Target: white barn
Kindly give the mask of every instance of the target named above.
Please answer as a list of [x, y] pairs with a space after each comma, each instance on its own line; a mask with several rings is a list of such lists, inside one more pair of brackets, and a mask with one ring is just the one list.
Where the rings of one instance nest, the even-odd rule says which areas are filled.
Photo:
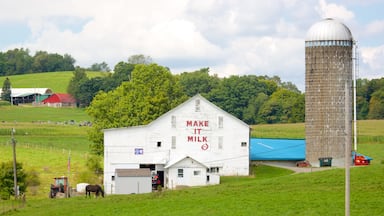
[[200, 95], [196, 95], [147, 125], [124, 128], [104, 129], [104, 187], [107, 194], [116, 194], [116, 170], [125, 169], [135, 169], [150, 168], [152, 175], [157, 174], [164, 188], [175, 188], [179, 186], [199, 186], [213, 184], [218, 184], [220, 180], [219, 176], [240, 175], [244, 176], [249, 175], [249, 155], [250, 129], [248, 125], [213, 104]]

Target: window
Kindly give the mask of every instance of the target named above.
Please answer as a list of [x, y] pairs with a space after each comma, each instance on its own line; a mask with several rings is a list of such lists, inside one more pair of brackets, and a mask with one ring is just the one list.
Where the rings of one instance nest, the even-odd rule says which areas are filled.
[[172, 116], [172, 118], [171, 122], [172, 128], [176, 128], [176, 116]]
[[198, 99], [196, 99], [195, 104], [195, 112], [200, 112], [200, 100]]
[[184, 169], [178, 169], [178, 176], [179, 178], [183, 178], [184, 175], [183, 170]]
[[158, 141], [157, 143], [157, 147], [161, 147], [161, 141]]
[[223, 136], [219, 136], [218, 139], [218, 149], [223, 149]]
[[212, 173], [219, 173], [219, 167], [211, 167], [210, 169], [209, 167], [209, 172]]
[[176, 136], [172, 136], [172, 144], [171, 148], [174, 149], [176, 149]]
[[241, 147], [246, 147], [247, 146], [247, 142], [241, 142]]
[[197, 176], [201, 174], [201, 171], [199, 170], [194, 170], [194, 176]]
[[219, 116], [218, 119], [218, 128], [223, 128], [223, 116]]

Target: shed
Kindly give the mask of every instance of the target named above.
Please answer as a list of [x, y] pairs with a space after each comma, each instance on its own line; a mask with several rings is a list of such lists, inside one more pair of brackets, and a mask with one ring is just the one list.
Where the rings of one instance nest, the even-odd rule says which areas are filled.
[[116, 169], [115, 171], [115, 175], [114, 179], [115, 181], [115, 194], [133, 194], [148, 193], [152, 192], [152, 178], [151, 173], [149, 168], [142, 168], [140, 169]]
[[47, 98], [42, 101], [45, 104], [50, 107], [75, 107], [76, 105], [76, 99], [71, 96], [73, 95], [62, 93], [56, 93]]
[[[209, 184], [219, 184], [219, 175], [214, 175], [214, 178], [208, 177], [212, 174], [207, 174], [208, 166], [194, 159], [189, 156], [183, 156], [178, 159], [171, 161], [164, 167], [167, 171], [166, 176], [168, 179], [168, 188], [175, 188], [179, 186], [203, 186]], [[216, 182], [209, 182], [211, 181], [218, 181]]]

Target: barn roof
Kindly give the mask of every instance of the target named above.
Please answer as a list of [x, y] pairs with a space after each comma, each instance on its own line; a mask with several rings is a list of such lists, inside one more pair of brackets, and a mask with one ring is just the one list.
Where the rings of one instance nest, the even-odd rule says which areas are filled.
[[116, 176], [121, 177], [151, 177], [151, 173], [149, 168], [143, 168], [139, 169], [117, 169], [115, 170]]
[[52, 90], [48, 88], [11, 88], [11, 96], [14, 97], [21, 97], [36, 94], [44, 95], [47, 94], [52, 94]]
[[76, 103], [76, 99], [71, 96], [70, 94], [60, 93], [55, 93], [46, 99], [41, 102], [46, 103]]
[[190, 159], [196, 163], [201, 165], [202, 167], [209, 168], [206, 165], [200, 162], [189, 156], [188, 156], [182, 155], [184, 156], [180, 156], [180, 157], [168, 162], [164, 168], [169, 168], [186, 159]]

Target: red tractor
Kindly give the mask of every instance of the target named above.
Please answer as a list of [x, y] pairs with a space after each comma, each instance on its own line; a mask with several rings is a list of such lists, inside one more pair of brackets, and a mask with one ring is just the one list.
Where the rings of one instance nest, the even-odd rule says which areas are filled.
[[51, 184], [49, 196], [51, 198], [61, 197], [60, 198], [66, 197], [70, 197], [70, 189], [68, 183], [68, 178], [63, 176], [64, 177], [58, 177], [54, 178], [54, 184]]

